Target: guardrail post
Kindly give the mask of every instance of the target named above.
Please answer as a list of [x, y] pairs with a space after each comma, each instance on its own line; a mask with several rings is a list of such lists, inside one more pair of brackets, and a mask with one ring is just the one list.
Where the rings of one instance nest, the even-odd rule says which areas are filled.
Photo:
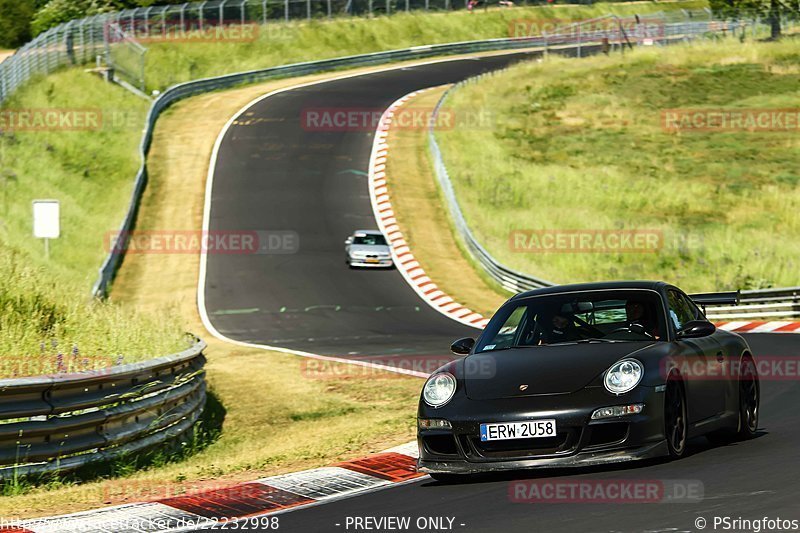
[[307, 20], [310, 20], [311, 18], [311, 0], [306, 0], [306, 4]]
[[409, 0], [405, 0], [405, 11], [408, 12], [410, 8], [409, 5]]
[[285, 21], [288, 22], [289, 20], [289, 0], [285, 0], [285, 10], [284, 8], [285, 14]]

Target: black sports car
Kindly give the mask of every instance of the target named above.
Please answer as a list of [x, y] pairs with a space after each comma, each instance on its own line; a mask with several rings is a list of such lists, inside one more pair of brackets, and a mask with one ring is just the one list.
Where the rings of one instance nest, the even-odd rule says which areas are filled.
[[687, 439], [701, 435], [720, 441], [752, 437], [758, 428], [759, 382], [751, 349], [741, 336], [715, 328], [697, 305], [736, 302], [736, 292], [688, 296], [679, 289], [664, 282], [609, 282], [549, 287], [522, 293], [510, 299], [497, 311], [477, 341], [467, 338], [456, 341], [450, 349], [463, 357], [439, 368], [425, 383], [418, 407], [419, 470], [437, 479], [458, 479], [458, 474], [541, 467], [578, 466], [685, 454]]

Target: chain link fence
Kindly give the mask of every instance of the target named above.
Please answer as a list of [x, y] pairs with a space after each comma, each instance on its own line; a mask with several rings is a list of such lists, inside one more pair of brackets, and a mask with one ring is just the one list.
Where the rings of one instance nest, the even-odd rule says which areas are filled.
[[[0, 103], [6, 100], [11, 93], [33, 76], [46, 75], [63, 66], [103, 62], [117, 75], [139, 89], [144, 88], [144, 62], [147, 43], [162, 40], [174, 40], [177, 33], [189, 40], [194, 37], [201, 39], [208, 32], [218, 31], [250, 25], [264, 25], [295, 20], [324, 19], [345, 16], [377, 16], [417, 10], [444, 11], [485, 8], [492, 5], [525, 5], [544, 4], [547, 0], [523, 0], [512, 3], [507, 0], [481, 0], [476, 4], [467, 0], [208, 0], [199, 2], [131, 9], [98, 15], [65, 23], [42, 33], [0, 64]], [[667, 22], [685, 20], [691, 13], [684, 11], [660, 15]], [[592, 0], [578, 0], [572, 3], [592, 4]]]

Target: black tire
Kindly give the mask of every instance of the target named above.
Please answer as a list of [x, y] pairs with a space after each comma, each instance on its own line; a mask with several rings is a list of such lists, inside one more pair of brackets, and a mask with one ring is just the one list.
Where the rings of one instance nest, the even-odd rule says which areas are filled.
[[686, 403], [685, 392], [682, 381], [675, 375], [671, 375], [667, 382], [665, 393], [664, 413], [665, 435], [670, 457], [674, 459], [680, 458], [685, 455], [688, 438], [688, 412]]
[[758, 427], [760, 396], [760, 384], [756, 368], [753, 360], [748, 357], [741, 362], [738, 384], [738, 402], [739, 406], [737, 424], [736, 428], [719, 431], [707, 435], [708, 440], [715, 445], [724, 445], [729, 443], [753, 438], [756, 434]]
[[736, 436], [737, 440], [746, 440], [754, 437], [758, 429], [760, 398], [760, 384], [756, 366], [754, 362], [751, 358], [747, 357], [742, 361], [739, 382], [739, 421]]
[[433, 473], [429, 474], [431, 478], [440, 483], [447, 484], [456, 484], [462, 482], [467, 479], [467, 476], [462, 474]]

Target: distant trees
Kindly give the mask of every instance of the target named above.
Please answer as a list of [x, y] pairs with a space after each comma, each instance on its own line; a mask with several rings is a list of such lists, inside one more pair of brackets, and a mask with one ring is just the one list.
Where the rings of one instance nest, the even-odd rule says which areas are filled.
[[0, 0], [0, 48], [16, 48], [28, 41], [31, 37], [31, 28], [30, 24], [37, 8], [35, 0]]
[[70, 20], [107, 12], [130, 8], [182, 3], [188, 0], [0, 0], [0, 47], [9, 48], [17, 48], [29, 40], [34, 36], [54, 26]]
[[779, 38], [781, 34], [781, 19], [783, 15], [791, 14], [796, 17], [800, 11], [800, 0], [710, 0], [710, 6], [715, 13], [731, 16], [752, 17], [757, 16], [768, 21], [771, 28], [771, 37], [775, 39]]

